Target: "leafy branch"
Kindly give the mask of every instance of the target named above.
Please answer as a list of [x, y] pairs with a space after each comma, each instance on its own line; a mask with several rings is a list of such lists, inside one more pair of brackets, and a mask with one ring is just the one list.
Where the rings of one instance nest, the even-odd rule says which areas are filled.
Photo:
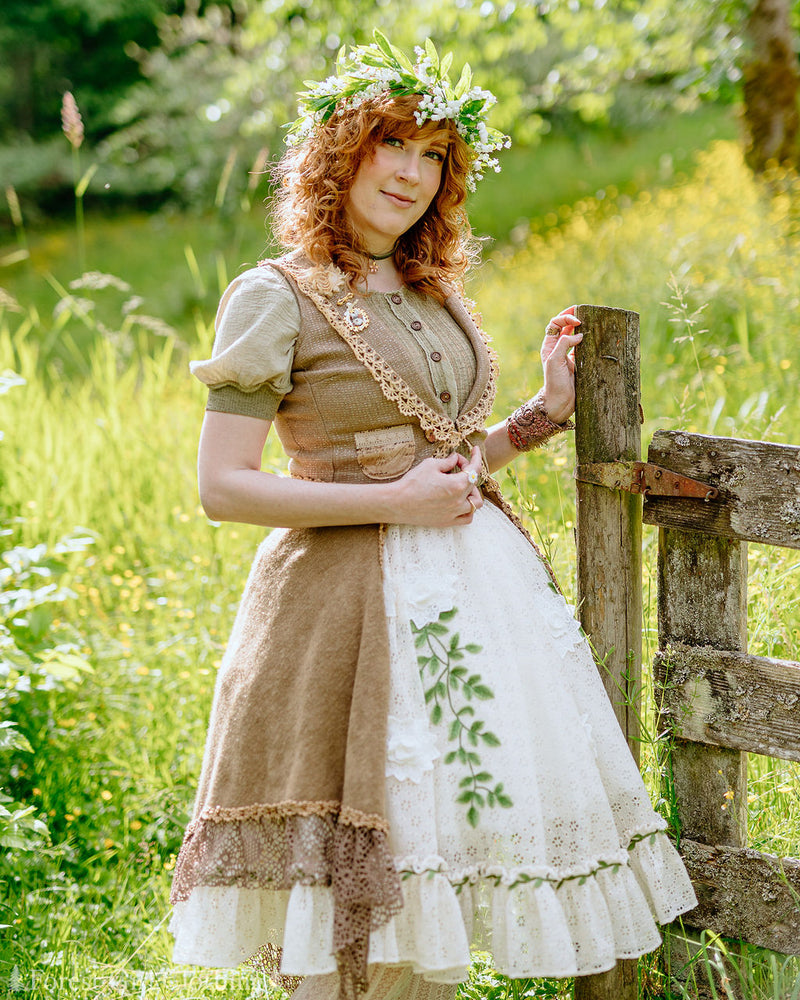
[[[582, 885], [602, 871], [611, 871], [614, 875], [624, 864], [619, 860], [611, 860], [597, 859], [586, 871], [567, 874], [560, 874], [555, 870], [550, 873], [533, 875], [523, 871], [517, 871], [514, 876], [500, 872], [471, 871], [466, 873], [458, 880], [448, 875], [448, 881], [458, 895], [466, 886], [475, 883], [477, 878], [491, 883], [496, 887], [504, 886], [510, 890], [522, 885], [532, 885], [535, 890], [547, 883], [557, 889], [565, 884], [573, 882]], [[663, 831], [654, 830], [632, 835], [626, 849], [630, 854], [638, 844], [646, 840], [654, 844], [657, 836]], [[421, 873], [417, 871], [407, 870], [400, 873], [404, 880]], [[430, 879], [441, 869], [429, 869], [427, 874]]]
[[[501, 782], [495, 783], [492, 774], [483, 768], [481, 758], [476, 748], [480, 746], [497, 747], [502, 742], [495, 734], [485, 728], [485, 723], [475, 717], [475, 708], [470, 702], [493, 699], [494, 695], [478, 673], [471, 673], [463, 662], [467, 654], [477, 654], [482, 647], [473, 643], [462, 644], [458, 633], [450, 634], [448, 624], [458, 612], [456, 608], [440, 613], [437, 620], [419, 628], [411, 621], [416, 648], [423, 651], [417, 658], [425, 691], [425, 702], [431, 706], [431, 722], [435, 725], [441, 724], [446, 709], [452, 717], [447, 738], [458, 745], [444, 756], [444, 763], [448, 765], [458, 762], [469, 771], [459, 783], [461, 791], [456, 801], [467, 806], [467, 819], [471, 826], [477, 826], [480, 815], [479, 810], [485, 807], [511, 807], [512, 803]], [[456, 698], [467, 703], [457, 705]]]

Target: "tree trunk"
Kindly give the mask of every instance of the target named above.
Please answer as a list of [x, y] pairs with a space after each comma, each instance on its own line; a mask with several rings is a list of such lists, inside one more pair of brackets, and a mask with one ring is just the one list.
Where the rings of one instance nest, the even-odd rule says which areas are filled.
[[36, 124], [36, 51], [32, 45], [22, 43], [17, 45], [9, 53], [9, 66], [14, 84], [10, 106], [13, 127], [19, 132], [32, 135]]
[[800, 160], [797, 138], [800, 127], [798, 112], [798, 92], [800, 85], [795, 44], [790, 19], [790, 0], [757, 0], [747, 20], [747, 33], [751, 49], [749, 61], [744, 68], [744, 118], [748, 133], [747, 162], [756, 173], [763, 172], [770, 161], [796, 166]]

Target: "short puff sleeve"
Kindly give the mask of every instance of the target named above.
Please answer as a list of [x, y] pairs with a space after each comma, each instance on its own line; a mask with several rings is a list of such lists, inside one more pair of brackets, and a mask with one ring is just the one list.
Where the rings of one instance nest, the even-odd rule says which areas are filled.
[[294, 349], [300, 326], [300, 311], [294, 292], [283, 274], [273, 266], [251, 268], [235, 279], [222, 295], [215, 321], [216, 335], [211, 359], [190, 362], [190, 371], [210, 388], [207, 409], [269, 419], [274, 419], [282, 398], [292, 389], [291, 377]]

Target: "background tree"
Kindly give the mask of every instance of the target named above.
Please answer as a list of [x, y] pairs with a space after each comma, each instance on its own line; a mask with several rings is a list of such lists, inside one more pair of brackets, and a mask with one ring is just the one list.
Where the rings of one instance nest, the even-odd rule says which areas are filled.
[[88, 144], [98, 143], [116, 127], [111, 114], [129, 88], [140, 78], [140, 68], [128, 52], [158, 46], [158, 17], [183, 9], [183, 0], [3, 0], [0, 6], [0, 180], [16, 187], [30, 209], [32, 199], [47, 211], [58, 211], [72, 185], [69, 150], [60, 134], [60, 107], [64, 91], [74, 92], [84, 119]]
[[752, 6], [747, 19], [747, 35], [750, 45], [744, 76], [744, 119], [748, 132], [747, 161], [755, 172], [763, 172], [770, 160], [795, 166], [800, 162], [798, 103], [800, 80], [798, 73], [798, 39], [791, 22], [791, 6], [788, 0], [758, 0]]
[[[136, 184], [168, 185], [184, 201], [206, 201], [218, 189], [225, 162], [252, 163], [264, 146], [277, 154], [282, 144], [281, 125], [295, 117], [294, 94], [304, 79], [327, 75], [339, 46], [368, 41], [375, 26], [407, 50], [429, 35], [441, 50], [453, 50], [457, 62], [469, 61], [478, 78], [499, 97], [494, 122], [518, 143], [530, 143], [551, 129], [579, 130], [588, 123], [626, 127], [644, 122], [659, 108], [678, 101], [685, 107], [732, 90], [726, 73], [737, 57], [734, 32], [710, 30], [712, 5], [682, 0], [680, 18], [669, 0], [632, 0], [500, 3], [489, 0], [462, 0], [457, 4], [409, 0], [401, 7], [358, 0], [320, 0], [310, 5], [291, 0], [242, 0], [239, 16], [210, 6], [202, 13], [188, 5], [183, 15], [160, 19], [160, 46], [136, 52], [143, 78], [115, 109], [119, 129], [100, 150], [117, 185], [125, 184], [125, 165], [135, 164]], [[246, 180], [242, 169], [234, 177], [239, 186]]]
[[123, 92], [138, 77], [138, 66], [125, 54], [125, 47], [132, 39], [145, 46], [153, 46], [158, 40], [155, 19], [160, 11], [174, 9], [178, 0], [35, 0], [4, 0], [0, 14], [0, 74], [0, 138], [7, 140], [21, 134], [39, 140], [57, 131], [62, 94], [66, 89], [77, 93], [95, 136], [107, 130], [110, 111]]

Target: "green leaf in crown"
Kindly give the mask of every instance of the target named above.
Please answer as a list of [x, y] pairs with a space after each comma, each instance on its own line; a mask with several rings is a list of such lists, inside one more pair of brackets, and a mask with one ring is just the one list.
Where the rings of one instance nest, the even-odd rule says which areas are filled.
[[499, 170], [499, 164], [492, 154], [510, 145], [509, 137], [487, 125], [486, 116], [496, 101], [491, 92], [473, 86], [471, 69], [466, 63], [454, 87], [449, 75], [453, 59], [452, 52], [441, 57], [430, 38], [415, 49], [416, 65], [377, 29], [373, 33], [374, 43], [340, 49], [336, 61], [336, 74], [323, 81], [305, 81], [306, 89], [298, 94], [299, 118], [288, 127], [286, 139], [288, 145], [299, 144], [312, 135], [315, 127], [326, 124], [336, 114], [356, 109], [363, 103], [385, 95], [391, 98], [418, 95], [421, 99], [414, 115], [420, 127], [428, 121], [452, 120], [460, 136], [473, 150], [474, 155], [467, 181], [471, 191], [487, 169]]

